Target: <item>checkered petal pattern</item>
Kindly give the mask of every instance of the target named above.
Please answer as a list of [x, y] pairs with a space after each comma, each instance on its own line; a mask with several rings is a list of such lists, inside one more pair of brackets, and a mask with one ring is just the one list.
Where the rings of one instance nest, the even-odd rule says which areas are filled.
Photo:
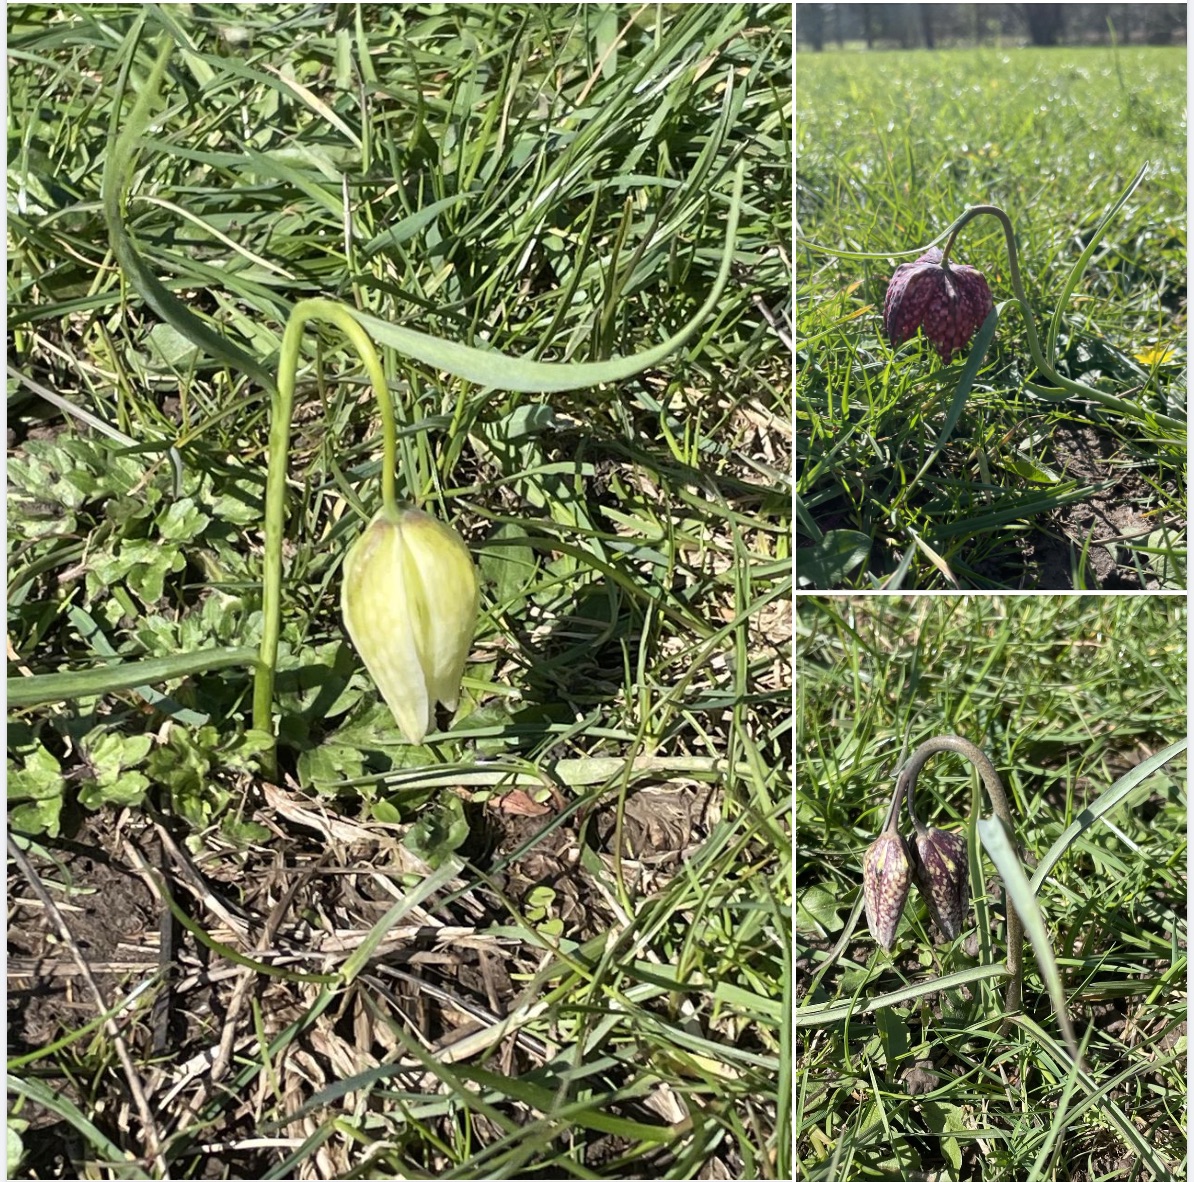
[[942, 251], [934, 246], [914, 262], [899, 265], [889, 283], [884, 302], [884, 326], [887, 335], [895, 346], [911, 339], [920, 328], [946, 363], [969, 343], [995, 305], [987, 281], [977, 269], [959, 263], [942, 264]]
[[863, 890], [865, 911], [869, 929], [876, 942], [889, 952], [894, 944], [896, 932], [910, 889], [912, 880], [912, 863], [905, 839], [893, 830], [880, 835], [865, 853], [863, 863]]
[[917, 886], [928, 907], [932, 919], [948, 940], [956, 939], [966, 924], [969, 910], [967, 847], [964, 837], [959, 834], [931, 828], [916, 837], [912, 850]]

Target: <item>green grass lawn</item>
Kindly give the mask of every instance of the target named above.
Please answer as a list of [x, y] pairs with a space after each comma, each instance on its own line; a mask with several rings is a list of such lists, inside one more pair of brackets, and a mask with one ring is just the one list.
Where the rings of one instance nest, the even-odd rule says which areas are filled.
[[[1185, 1159], [1187, 918], [1186, 779], [1186, 604], [1183, 596], [806, 597], [797, 601], [796, 1176], [814, 1180], [916, 1177], [1078, 1180], [1183, 1176]], [[902, 758], [932, 735], [961, 735], [986, 751], [1008, 792], [1026, 875], [1046, 871], [1036, 895], [1085, 1063], [1074, 1076], [1036, 953], [1025, 951], [1023, 1009], [1005, 1029], [1003, 888], [990, 860], [977, 857], [974, 822], [992, 810], [972, 787], [973, 772], [958, 755], [935, 754], [919, 780], [916, 812], [932, 825], [970, 837], [970, 909], [960, 939], [941, 943], [914, 888], [890, 953], [882, 952], [859, 921], [863, 853], [880, 832]], [[1105, 813], [1112, 789], [1146, 759], [1180, 743]]]
[[[1170, 589], [1186, 586], [1186, 198], [1185, 51], [1181, 49], [1069, 49], [797, 54], [797, 570], [807, 588]], [[961, 381], [965, 353], [946, 367], [921, 337], [894, 350], [882, 331], [883, 298], [896, 263], [914, 258], [970, 207], [999, 205], [1014, 223], [1025, 290], [1050, 362], [1061, 376], [1121, 400], [1116, 410], [1076, 393], [1054, 401], [1031, 392], [1025, 383], [1049, 387], [1032, 360], [1021, 307], [1014, 297], [1003, 230], [991, 216], [978, 216], [961, 229], [952, 259], [978, 268], [989, 281], [1000, 316], [993, 344], [969, 389]], [[1105, 214], [1144, 164], [1149, 172], [1079, 265]]]
[[[106, 669], [50, 703], [10, 708], [10, 1177], [110, 1177], [790, 1177], [790, 628], [790, 8], [765, 6], [98, 6], [9, 8], [9, 678], [33, 700], [40, 675]], [[358, 355], [330, 325], [304, 334], [287, 473], [275, 777], [268, 730], [252, 722], [253, 668], [264, 625], [261, 589], [270, 398], [290, 309], [318, 295], [386, 324], [375, 341], [398, 415], [398, 496], [454, 525], [479, 566], [482, 606], [458, 708], [420, 746], [405, 742], [342, 629], [340, 563], [378, 505], [381, 456], [375, 405]], [[729, 283], [682, 347], [627, 378], [544, 394], [506, 387], [497, 354], [558, 366], [554, 373], [656, 350], [697, 315], [724, 270]], [[724, 257], [737, 169], [745, 173], [736, 240]], [[156, 90], [153, 67], [167, 35], [175, 42]]]

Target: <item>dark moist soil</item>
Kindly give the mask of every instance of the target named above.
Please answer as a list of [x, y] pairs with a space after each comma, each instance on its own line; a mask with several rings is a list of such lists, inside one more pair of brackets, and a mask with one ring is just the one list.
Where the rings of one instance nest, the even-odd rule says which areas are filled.
[[1025, 567], [1022, 588], [1049, 590], [1073, 590], [1072, 568], [1086, 546], [1086, 565], [1088, 590], [1155, 590], [1161, 583], [1146, 567], [1142, 578], [1125, 545], [1112, 540], [1130, 536], [1140, 540], [1165, 523], [1179, 530], [1186, 522], [1163, 521], [1144, 514], [1156, 500], [1156, 493], [1133, 468], [1114, 437], [1083, 423], [1060, 424], [1053, 436], [1054, 463], [1062, 475], [1093, 486], [1112, 482], [1111, 487], [1092, 494], [1087, 500], [1059, 508], [1050, 515], [1046, 529], [1037, 529], [1026, 535], [1021, 547]]
[[[137, 865], [136, 850], [154, 870], [165, 868], [173, 897], [213, 937], [251, 956], [259, 948], [304, 953], [326, 936], [368, 930], [401, 894], [401, 850], [388, 832], [373, 841], [367, 820], [344, 837], [329, 836], [263, 807], [245, 812], [274, 831], [268, 842], [240, 851], [208, 833], [190, 859], [207, 891], [248, 928], [247, 946], [187, 887], [185, 873], [146, 815], [88, 814], [70, 838], [45, 839], [27, 856], [62, 912], [110, 1007], [158, 971], [162, 910]], [[449, 1042], [491, 1022], [473, 1020], [442, 991], [491, 1015], [516, 1007], [526, 982], [545, 962], [541, 946], [467, 940], [437, 941], [433, 926], [373, 959], [361, 978], [296, 1045], [300, 1070], [274, 1063], [300, 1103], [345, 1073], [325, 1052], [328, 1039], [382, 1058], [388, 1047], [374, 1020], [377, 998], [431, 1044]], [[525, 797], [466, 806], [473, 834], [466, 854], [491, 881], [442, 906], [447, 890], [425, 903], [428, 913], [442, 923], [479, 930], [511, 922], [504, 899], [523, 909], [530, 891], [545, 886], [555, 891], [546, 919], [559, 918], [565, 936], [581, 942], [620, 923], [610, 908], [616, 795], [557, 824], [559, 804], [549, 801], [542, 815], [521, 815], [536, 803]], [[166, 1128], [212, 1082], [203, 1071], [163, 1109], [159, 1107], [183, 1070], [219, 1044], [240, 972], [169, 920], [168, 991], [120, 1025], [153, 1107]], [[73, 959], [15, 864], [9, 861], [9, 1055], [36, 1050], [97, 1017], [97, 1006]], [[703, 785], [650, 784], [630, 792], [623, 811], [621, 871], [631, 893], [654, 893], [681, 869], [684, 859], [707, 837], [711, 789]], [[43, 1082], [81, 1107], [117, 1145], [143, 1153], [138, 1123], [109, 1036], [97, 1033], [39, 1062]], [[88, 1152], [54, 1115], [26, 1104], [25, 1176], [73, 1178]], [[259, 975], [251, 992], [270, 1036], [309, 1008], [314, 987]], [[286, 1151], [233, 1150], [198, 1171], [209, 1176], [261, 1177]], [[200, 1140], [227, 1144], [259, 1135], [251, 1097], [230, 1105]], [[513, 1035], [489, 1054], [490, 1067], [515, 1075], [541, 1065]], [[573, 1130], [590, 1141], [591, 1170], [619, 1150], [607, 1135]], [[279, 789], [305, 815], [336, 819], [319, 803], [291, 789]], [[659, 1117], [631, 1099], [610, 1114], [657, 1123]], [[345, 958], [343, 954], [293, 964], [299, 970], [330, 971]], [[254, 1033], [253, 1006], [244, 1005], [235, 1018], [238, 1036]], [[109, 1056], [99, 1065], [87, 1057], [100, 1044]], [[179, 1172], [195, 1172], [196, 1162], [180, 1158]], [[590, 865], [602, 867], [605, 881], [595, 883]], [[177, 829], [174, 841], [185, 851], [187, 834]]]
[[[145, 883], [111, 854], [117, 842], [110, 819], [103, 815], [71, 839], [42, 840], [53, 860], [28, 853], [37, 873], [58, 906], [106, 1002], [111, 1005], [157, 968], [157, 907]], [[41, 1049], [58, 1038], [91, 1022], [99, 1012], [92, 992], [28, 884], [10, 860], [8, 881], [7, 1014], [9, 1056], [17, 1056]], [[78, 1132], [48, 1110], [28, 1103], [19, 1114], [31, 1123], [23, 1135], [25, 1150], [21, 1176], [44, 1178], [73, 1178], [89, 1152]], [[119, 1144], [121, 1135], [112, 1118], [128, 1099], [122, 1092], [104, 1114], [73, 1082], [38, 1072], [46, 1084], [83, 1108], [98, 1127]], [[91, 1039], [85, 1038], [74, 1046], [85, 1049]]]
[[[74, 841], [47, 841], [56, 862], [34, 859], [34, 866], [62, 911], [72, 934], [106, 997], [115, 998], [123, 982], [134, 982], [156, 967], [158, 909], [145, 883], [127, 867], [114, 862], [106, 846], [111, 844], [112, 832], [102, 823], [86, 827]], [[65, 1031], [84, 1024], [96, 1015], [94, 998], [25, 881], [10, 865], [8, 949], [8, 1026], [10, 1054], [22, 1054], [44, 1046]], [[67, 890], [56, 890], [54, 884], [64, 885]]]

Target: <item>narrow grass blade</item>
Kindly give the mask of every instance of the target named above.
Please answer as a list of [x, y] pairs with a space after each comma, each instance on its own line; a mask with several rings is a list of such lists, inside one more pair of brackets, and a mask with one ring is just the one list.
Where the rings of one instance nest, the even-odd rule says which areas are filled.
[[64, 1120], [75, 1129], [103, 1160], [93, 1163], [96, 1168], [111, 1171], [112, 1175], [120, 1178], [147, 1179], [151, 1176], [138, 1165], [130, 1154], [123, 1151], [103, 1134], [73, 1102], [34, 1077], [19, 1077], [9, 1074], [6, 1080], [9, 1095], [20, 1096], [32, 1101]]
[[365, 259], [370, 259], [382, 249], [401, 245], [418, 234], [444, 211], [452, 208], [469, 197], [467, 193], [457, 193], [430, 203], [385, 229], [361, 247], [361, 256]]
[[824, 534], [812, 516], [805, 504], [799, 492], [793, 492], [792, 497], [797, 526], [815, 541], [820, 541]]
[[1059, 330], [1063, 311], [1089, 261], [1116, 215], [1145, 177], [1149, 166], [1147, 161], [1110, 208], [1096, 228], [1089, 242], [1072, 269], [1056, 302], [1055, 311], [1050, 323], [1046, 346], [1046, 359], [1052, 366], [1056, 358], [1056, 340]]
[[665, 1143], [676, 1139], [676, 1130], [667, 1124], [651, 1125], [595, 1110], [590, 1101], [580, 1100], [560, 1106], [557, 1091], [537, 1084], [527, 1076], [519, 1077], [496, 1073], [477, 1067], [457, 1063], [455, 1070], [458, 1077], [490, 1092], [481, 1091], [481, 1099], [492, 1104], [517, 1102], [544, 1114], [547, 1119], [586, 1128], [631, 1140]]
[[310, 974], [268, 964], [245, 955], [228, 945], [215, 939], [183, 910], [173, 898], [162, 878], [151, 870], [153, 877], [162, 896], [174, 918], [204, 946], [222, 958], [261, 975], [290, 981], [332, 985], [340, 980], [339, 976], [332, 974]]
[[904, 488], [897, 506], [904, 501], [938, 457], [948, 441], [959, 419], [972, 386], [994, 336], [998, 321], [998, 312], [994, 307], [984, 321], [975, 338], [969, 354], [960, 374], [945, 420], [930, 453], [912, 479]]
[[1059, 837], [1041, 860], [1030, 883], [1030, 889], [1035, 895], [1052, 869], [1082, 832], [1091, 827], [1101, 818], [1124, 801], [1144, 780], [1187, 748], [1189, 738], [1182, 738], [1142, 762], [1118, 780], [1084, 809]]
[[1087, 500], [1093, 495], [1107, 490], [1111, 485], [1077, 486], [1067, 484], [1047, 493], [1032, 493], [1022, 497], [1014, 495], [1002, 497], [996, 502], [996, 508], [981, 515], [958, 520], [937, 528], [934, 532], [934, 539], [942, 539], [960, 535], [967, 536], [984, 533], [1017, 519], [1029, 519], [1076, 502]]
[[914, 545], [921, 552], [948, 583], [955, 589], [959, 586], [958, 581], [947, 561], [912, 528], [908, 526], [908, 533], [912, 536]]
[[[1136, 421], [1146, 422], [1151, 418], [1159, 424], [1183, 433], [1187, 427], [1186, 423], [1160, 413], [1150, 411], [1124, 399], [1119, 398], [1103, 391], [1097, 391], [1098, 395], [1097, 404], [1121, 414]], [[1032, 382], [1024, 381], [1024, 387], [1035, 395], [1047, 401], [1059, 403], [1084, 397], [1064, 389], [1052, 387], [1044, 387]]]
[[8, 678], [6, 691], [8, 707], [27, 707], [100, 695], [187, 677], [200, 673], [233, 667], [251, 668], [257, 664], [257, 649], [245, 647], [221, 647], [167, 657], [120, 663], [86, 670]]
[[72, 1029], [50, 1043], [38, 1046], [31, 1051], [24, 1054], [10, 1057], [7, 1061], [7, 1070], [14, 1071], [43, 1059], [47, 1059], [77, 1042], [101, 1030], [105, 1023], [126, 1013], [134, 1013], [134, 1004], [152, 989], [158, 989], [161, 985], [161, 977], [156, 973], [121, 997], [113, 1006], [97, 1015], [81, 1026]]
[[416, 888], [395, 903], [373, 927], [361, 943], [346, 959], [340, 971], [345, 983], [351, 983], [369, 962], [389, 930], [411, 910], [454, 879], [463, 869], [461, 861], [454, 857], [448, 857], [440, 867], [421, 881]]
[[[118, 663], [120, 655], [111, 645], [102, 629], [82, 607], [72, 606], [68, 612], [68, 618], [80, 637], [100, 659], [108, 659]], [[188, 726], [203, 726], [210, 720], [210, 716], [187, 708], [147, 685], [131, 687], [146, 702], [164, 714], [168, 714], [178, 722]]]
[[979, 837], [1003, 879], [1009, 898], [1009, 903], [1019, 915], [1032, 946], [1066, 1042], [1075, 1062], [1079, 1062], [1079, 1050], [1070, 1019], [1063, 985], [1043, 917], [1010, 838], [1002, 822], [997, 818], [982, 818], [977, 825]]
[[155, 102], [173, 46], [169, 38], [165, 39], [149, 76], [122, 128], [122, 97], [139, 40], [142, 22], [138, 21], [125, 41], [125, 59], [113, 104], [108, 147], [101, 184], [103, 209], [113, 253], [135, 288], [157, 314], [179, 332], [214, 357], [250, 376], [269, 392], [274, 388], [273, 376], [255, 358], [213, 330], [162, 284], [144, 263], [134, 247], [125, 227], [124, 207], [138, 155], [138, 140], [149, 124], [150, 109]]
[[[1154, 1178], [1167, 1182], [1176, 1175], [1159, 1157], [1147, 1137], [1120, 1106], [1109, 1098], [1113, 1094], [1125, 1094], [1124, 1089], [1139, 1072], [1138, 1067], [1099, 1083], [1081, 1067], [1075, 1075], [1087, 1094], [1085, 1099], [1074, 1106], [1070, 1119], [1076, 1120], [1086, 1108], [1096, 1105], [1119, 1131], [1127, 1145], [1137, 1153]], [[1049, 1034], [1030, 1018], [1023, 1014], [1013, 1017], [1016, 1024], [1031, 1033], [1042, 1052], [1052, 1058], [1060, 1074], [1071, 1072], [1073, 1061], [1067, 1062], [1063, 1049]]]
[[856, 1014], [863, 1014], [890, 1007], [934, 993], [973, 984], [993, 978], [1006, 978], [1008, 974], [1005, 964], [989, 964], [977, 966], [941, 977], [934, 977], [882, 996], [862, 1002], [831, 1003], [804, 1007], [797, 1011], [793, 1018], [795, 1027], [830, 1025]]
[[[1040, 1149], [1037, 1154], [1026, 1182], [1037, 1182], [1045, 1177], [1053, 1158], [1055, 1145], [1076, 1114], [1071, 1112], [1071, 1101], [1078, 1084], [1080, 1073], [1076, 1062], [1070, 1064], [1061, 1096]], [[1084, 1056], [1095, 1027], [1089, 1026], [1084, 1036], [1080, 1050]]]
[[919, 547], [918, 542], [914, 542], [906, 548], [896, 569], [881, 585], [881, 590], [888, 591], [897, 591], [902, 589], [903, 580]]

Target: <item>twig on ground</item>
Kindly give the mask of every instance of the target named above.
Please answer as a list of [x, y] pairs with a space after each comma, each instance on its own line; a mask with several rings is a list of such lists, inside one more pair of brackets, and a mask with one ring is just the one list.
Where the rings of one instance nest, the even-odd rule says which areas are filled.
[[[109, 1009], [95, 978], [69, 927], [53, 899], [43, 885], [35, 869], [10, 835], [6, 835], [8, 854], [20, 870], [44, 908], [78, 967], [92, 994], [101, 1013]], [[119, 1057], [142, 1124], [147, 1159], [152, 1159], [161, 1179], [169, 1179], [169, 1168], [161, 1149], [161, 1138], [141, 1080], [119, 1026], [113, 1017], [104, 1022]]]

